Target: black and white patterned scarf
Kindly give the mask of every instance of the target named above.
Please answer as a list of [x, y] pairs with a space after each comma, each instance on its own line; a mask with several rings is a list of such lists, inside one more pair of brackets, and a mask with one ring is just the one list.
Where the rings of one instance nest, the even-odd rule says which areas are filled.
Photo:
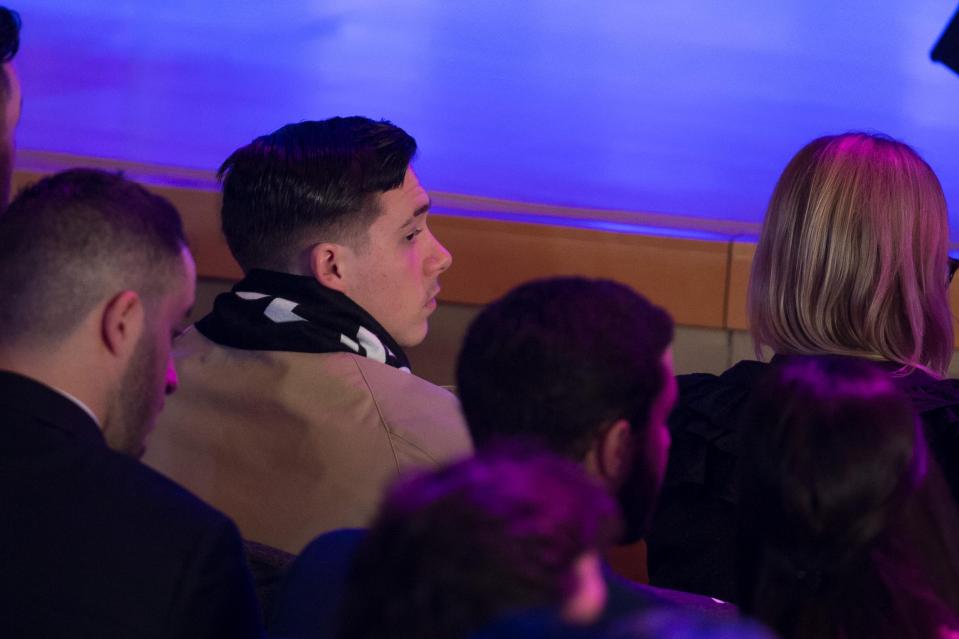
[[217, 295], [212, 312], [197, 323], [196, 328], [205, 336], [218, 344], [239, 349], [318, 353], [345, 352], [358, 354], [408, 372], [410, 368], [409, 362], [399, 345], [372, 316], [344, 294], [325, 287], [311, 277], [254, 269], [228, 293]]

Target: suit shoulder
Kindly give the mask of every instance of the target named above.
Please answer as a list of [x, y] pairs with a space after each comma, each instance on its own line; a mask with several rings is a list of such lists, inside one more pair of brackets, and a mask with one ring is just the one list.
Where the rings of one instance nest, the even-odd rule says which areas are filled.
[[106, 451], [101, 464], [102, 479], [112, 500], [120, 507], [126, 504], [142, 513], [139, 517], [156, 519], [166, 530], [187, 529], [195, 533], [200, 529], [232, 525], [227, 517], [198, 498], [180, 485], [140, 462], [111, 451]]

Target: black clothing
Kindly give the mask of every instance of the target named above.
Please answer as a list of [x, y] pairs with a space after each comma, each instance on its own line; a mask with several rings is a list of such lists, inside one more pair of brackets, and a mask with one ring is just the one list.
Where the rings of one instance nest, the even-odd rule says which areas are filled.
[[196, 328], [207, 338], [220, 345], [238, 349], [314, 353], [344, 352], [361, 355], [409, 372], [409, 361], [399, 345], [371, 315], [343, 293], [328, 288], [317, 282], [315, 278], [264, 270], [253, 269], [228, 292], [217, 296], [212, 312], [197, 323]]
[[[753, 361], [742, 361], [718, 376], [706, 374], [679, 375], [679, 401], [669, 420], [672, 442], [666, 476], [657, 511], [647, 538], [649, 575], [652, 585], [708, 595], [736, 603], [737, 477], [741, 430], [740, 421], [753, 387], [770, 365]], [[959, 503], [959, 380], [940, 380], [919, 369], [907, 375], [896, 375], [898, 364], [883, 362], [894, 381], [912, 401], [923, 422], [926, 438], [940, 465], [954, 497]]]
[[274, 596], [272, 612], [267, 621], [267, 629], [271, 637], [281, 637], [285, 639], [318, 639], [323, 637], [336, 638], [339, 634], [339, 610], [342, 605], [352, 557], [363, 537], [365, 530], [350, 528], [334, 530], [320, 535], [311, 542], [289, 566], [286, 574]]
[[74, 402], [50, 388], [22, 376], [0, 371], [0, 625], [0, 635], [6, 639], [60, 637], [75, 639], [261, 637], [256, 599], [236, 527], [224, 516], [141, 463], [109, 450], [95, 421]]
[[[333, 638], [339, 635], [338, 612], [342, 605], [352, 558], [365, 533], [365, 529], [340, 529], [323, 534], [314, 539], [293, 562], [274, 600], [274, 606], [268, 628], [271, 637], [286, 639], [310, 639]], [[684, 610], [689, 613], [714, 618], [735, 618], [738, 613], [736, 607], [695, 595], [667, 591], [631, 582], [613, 573], [605, 565], [603, 573], [607, 588], [607, 601], [601, 622], [608, 623], [638, 612], [666, 607]]]

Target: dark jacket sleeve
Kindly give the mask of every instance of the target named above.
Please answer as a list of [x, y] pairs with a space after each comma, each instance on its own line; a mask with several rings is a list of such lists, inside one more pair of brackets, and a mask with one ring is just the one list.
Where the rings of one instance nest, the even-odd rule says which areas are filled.
[[192, 559], [187, 566], [171, 612], [169, 638], [178, 639], [233, 638], [238, 639], [263, 638], [263, 632], [259, 609], [251, 576], [246, 561], [240, 537], [234, 525], [223, 517], [207, 528], [197, 541]]
[[735, 368], [720, 377], [702, 374], [678, 376], [681, 397], [669, 420], [672, 442], [665, 480], [659, 498], [659, 503], [647, 537], [649, 578], [653, 586], [715, 597], [728, 602], [736, 602], [737, 472], [740, 442], [739, 417], [748, 397], [752, 373], [761, 370], [749, 362]]
[[949, 406], [922, 413], [921, 416], [928, 445], [936, 457], [954, 500], [959, 505], [959, 406]]

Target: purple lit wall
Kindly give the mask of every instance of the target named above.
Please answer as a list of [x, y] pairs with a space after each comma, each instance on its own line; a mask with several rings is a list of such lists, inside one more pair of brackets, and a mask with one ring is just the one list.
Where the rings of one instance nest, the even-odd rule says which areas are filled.
[[941, 176], [952, 209], [959, 207], [959, 76], [928, 60], [928, 52], [957, 6], [954, 0], [864, 1], [801, 0], [701, 2], [593, 0], [456, 1], [432, 0], [298, 2], [147, 0], [30, 0], [15, 4], [25, 23], [19, 66], [27, 99], [19, 136], [20, 147], [213, 170], [236, 147], [289, 121], [356, 113], [389, 118], [410, 131], [420, 141], [419, 174], [430, 189], [537, 203], [759, 221], [773, 184], [790, 155], [813, 136], [853, 129], [880, 130], [913, 144]]

